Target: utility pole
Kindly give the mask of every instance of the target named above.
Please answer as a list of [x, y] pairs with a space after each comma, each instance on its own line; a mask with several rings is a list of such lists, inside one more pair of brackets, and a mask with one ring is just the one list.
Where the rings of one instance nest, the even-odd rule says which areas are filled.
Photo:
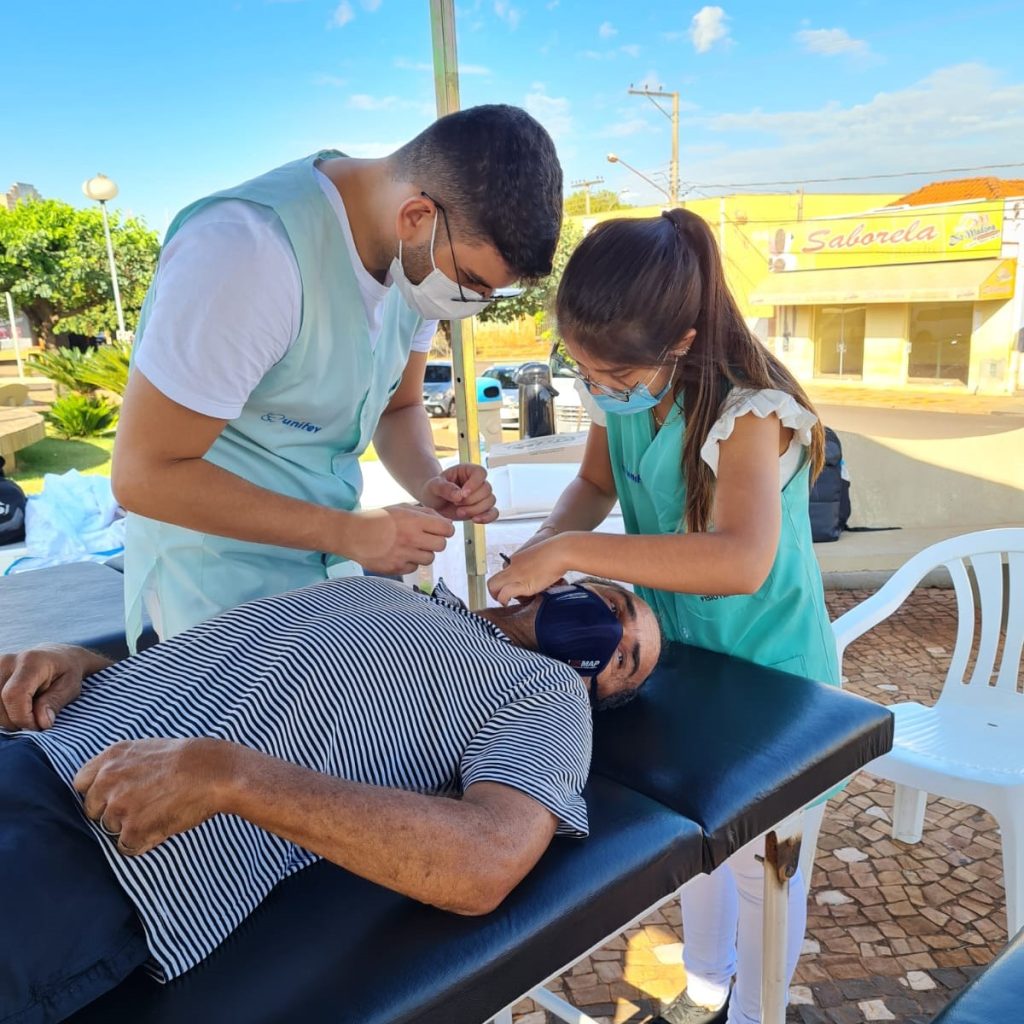
[[[472, 320], [450, 320], [450, 333], [460, 462], [479, 464], [483, 462], [480, 449], [476, 393], [476, 378]], [[430, 0], [430, 13], [437, 113], [441, 117], [460, 109], [459, 83], [454, 4], [452, 0]], [[486, 576], [486, 545], [484, 527], [467, 520], [463, 523], [469, 604], [472, 611], [484, 608], [487, 603]]]
[[[679, 111], [680, 95], [679, 91], [665, 92], [661, 86], [656, 90], [646, 89], [636, 89], [631, 85], [628, 91], [629, 95], [646, 96], [659, 111], [672, 122], [672, 153], [670, 169], [670, 175], [669, 198], [672, 205], [677, 205], [679, 201]], [[671, 115], [659, 101], [671, 99]]]
[[590, 217], [591, 211], [591, 187], [597, 185], [605, 183], [603, 177], [598, 177], [594, 179], [584, 180], [578, 180], [571, 183], [571, 187], [575, 189], [583, 188], [585, 197], [585, 215]]

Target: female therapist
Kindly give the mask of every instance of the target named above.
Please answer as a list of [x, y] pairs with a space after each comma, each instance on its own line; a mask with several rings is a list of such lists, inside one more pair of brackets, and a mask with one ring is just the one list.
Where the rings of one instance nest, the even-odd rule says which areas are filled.
[[[437, 319], [456, 319], [477, 313], [499, 287], [549, 273], [561, 220], [562, 176], [552, 141], [542, 127], [521, 109], [486, 105], [446, 116], [387, 158], [360, 161], [326, 150], [189, 205], [170, 225], [158, 270], [143, 308], [113, 459], [114, 494], [128, 511], [125, 569], [126, 620], [130, 644], [138, 639], [144, 605], [162, 639], [248, 600], [365, 569], [403, 573], [430, 562], [454, 532], [452, 520], [492, 521], [495, 501], [483, 469], [466, 463], [441, 472], [421, 396], [426, 355]], [[372, 441], [385, 467], [420, 504], [360, 512], [361, 477], [358, 459]]]
[[[784, 366], [751, 334], [728, 290], [712, 231], [695, 213], [677, 209], [648, 220], [612, 220], [598, 226], [579, 245], [566, 266], [557, 297], [557, 320], [564, 342], [597, 408], [580, 471], [536, 536], [488, 584], [500, 602], [537, 594], [571, 569], [633, 583], [655, 610], [667, 639], [694, 644], [837, 685], [839, 672], [808, 516], [809, 481], [822, 464], [823, 430], [804, 391]], [[757, 1024], [760, 1020], [762, 841], [740, 849], [714, 872], [683, 889], [682, 903], [687, 989], [660, 1017], [669, 1024]], [[800, 951], [807, 911], [800, 873], [790, 881], [787, 967], [790, 978]], [[618, 500], [628, 535], [592, 533]]]

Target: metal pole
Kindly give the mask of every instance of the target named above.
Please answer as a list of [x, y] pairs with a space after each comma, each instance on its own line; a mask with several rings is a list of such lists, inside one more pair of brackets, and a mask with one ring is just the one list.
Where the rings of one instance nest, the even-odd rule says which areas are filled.
[[[480, 449], [476, 396], [476, 379], [472, 321], [451, 320], [450, 324], [459, 452], [460, 461], [479, 465], [483, 462]], [[459, 85], [454, 0], [431, 0], [430, 9], [436, 101], [439, 118], [460, 109]], [[485, 607], [487, 602], [486, 577], [486, 544], [484, 527], [465, 521], [464, 528], [469, 607], [474, 610]]]
[[[638, 95], [647, 97], [658, 110], [672, 122], [672, 154], [670, 166], [670, 184], [668, 194], [669, 201], [675, 207], [679, 202], [679, 142], [680, 96], [678, 90], [667, 94], [660, 85], [656, 91], [646, 88], [636, 89], [631, 86], [626, 92], [630, 95]], [[658, 101], [670, 97], [672, 101], [672, 111], [670, 115]]]
[[105, 200], [100, 200], [105, 236], [116, 310], [119, 332], [119, 337], [126, 333], [125, 323], [122, 308], [110, 231]]
[[672, 154], [670, 176], [670, 201], [674, 206], [679, 202], [679, 111], [680, 102], [678, 91], [672, 93]]
[[19, 379], [24, 379], [24, 368], [20, 352], [20, 340], [18, 336], [15, 310], [11, 294], [8, 290], [6, 294], [6, 300], [9, 318], [11, 336], [13, 344]]

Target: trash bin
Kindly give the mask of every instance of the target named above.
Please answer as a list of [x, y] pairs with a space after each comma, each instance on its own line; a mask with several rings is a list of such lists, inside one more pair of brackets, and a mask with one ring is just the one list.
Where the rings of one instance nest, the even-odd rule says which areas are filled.
[[554, 399], [558, 394], [552, 383], [550, 367], [545, 363], [535, 362], [526, 364], [520, 368], [517, 380], [519, 390], [520, 412], [520, 431], [523, 438], [547, 436], [556, 434]]
[[478, 427], [485, 450], [502, 443], [501, 410], [502, 406], [502, 396], [500, 382], [494, 378], [480, 377], [476, 380], [477, 388]]

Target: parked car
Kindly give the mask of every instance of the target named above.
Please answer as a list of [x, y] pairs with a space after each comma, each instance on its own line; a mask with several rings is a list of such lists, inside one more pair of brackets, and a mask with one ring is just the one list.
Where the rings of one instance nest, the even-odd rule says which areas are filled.
[[553, 372], [553, 385], [558, 394], [554, 400], [556, 429], [560, 433], [571, 433], [589, 429], [591, 421], [589, 414], [581, 399], [579, 391], [582, 386], [568, 371], [554, 367]]
[[501, 421], [502, 427], [519, 428], [519, 395], [517, 379], [520, 364], [504, 364], [493, 366], [483, 372], [482, 376], [498, 380], [501, 386], [502, 398]]
[[455, 415], [455, 401], [452, 363], [448, 361], [428, 361], [425, 368], [423, 399], [426, 410], [432, 416], [446, 416], [451, 417]]

